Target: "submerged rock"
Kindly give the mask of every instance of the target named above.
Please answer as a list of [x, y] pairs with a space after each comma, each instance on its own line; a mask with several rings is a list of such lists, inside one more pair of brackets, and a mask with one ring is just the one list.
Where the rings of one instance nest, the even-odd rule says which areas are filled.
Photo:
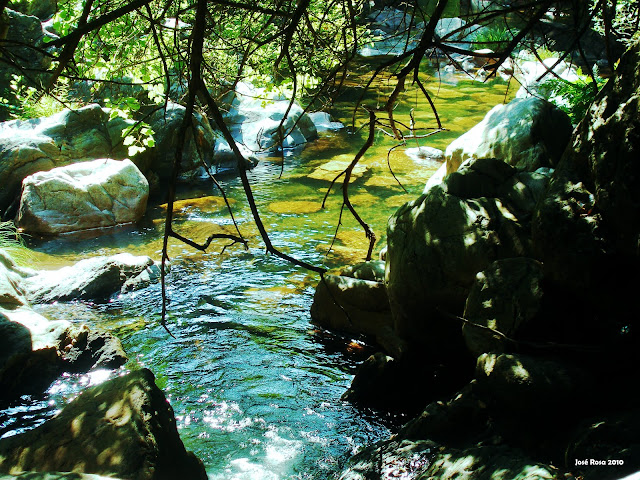
[[30, 175], [23, 180], [23, 186], [17, 220], [18, 226], [25, 232], [51, 235], [97, 228], [105, 228], [138, 221], [145, 213], [149, 190], [149, 184], [137, 167], [129, 160], [98, 159], [88, 162], [77, 163]]
[[63, 409], [57, 416], [31, 431], [0, 440], [0, 472], [20, 473], [26, 471], [73, 471], [134, 480], [170, 480], [182, 478], [207, 480], [207, 476], [201, 462], [190, 452], [186, 450], [178, 434], [172, 409], [161, 390], [156, 386], [153, 375], [148, 369], [142, 369], [85, 390], [81, 395]]
[[522, 170], [533, 171], [541, 167], [555, 166], [561, 156], [571, 137], [572, 128], [569, 116], [547, 101], [533, 97], [526, 99], [516, 99], [505, 105], [498, 105], [488, 112], [482, 121], [450, 144], [445, 151], [447, 174], [456, 171], [464, 160], [471, 158], [497, 158]]
[[115, 293], [120, 292], [123, 288], [127, 291], [132, 290], [137, 277], [146, 273], [151, 276], [156, 274], [153, 260], [145, 256], [136, 256], [126, 253], [122, 253], [114, 255], [89, 258], [55, 271], [40, 271], [35, 275], [24, 280], [23, 286], [30, 301], [37, 303], [46, 303], [56, 301], [65, 301], [77, 299], [88, 300], [103, 300]]

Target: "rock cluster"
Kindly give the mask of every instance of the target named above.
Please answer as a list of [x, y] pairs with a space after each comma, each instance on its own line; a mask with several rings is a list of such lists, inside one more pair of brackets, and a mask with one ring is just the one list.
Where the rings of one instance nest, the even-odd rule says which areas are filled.
[[[448, 478], [483, 479], [496, 478], [549, 479], [554, 478], [617, 479], [640, 469], [637, 441], [627, 435], [640, 421], [637, 403], [626, 394], [628, 382], [637, 382], [638, 341], [634, 299], [640, 283], [637, 275], [622, 275], [637, 270], [640, 263], [640, 184], [638, 156], [640, 47], [638, 43], [623, 56], [617, 72], [576, 130], [565, 153], [558, 138], [539, 138], [557, 144], [557, 149], [539, 149], [539, 160], [520, 163], [509, 160], [527, 148], [501, 148], [497, 142], [491, 147], [491, 158], [470, 157], [417, 199], [401, 207], [389, 221], [385, 281], [394, 330], [405, 348], [399, 355], [389, 352], [370, 357], [356, 376], [351, 389], [367, 393], [355, 398], [380, 397], [370, 385], [390, 380], [389, 371], [412, 371], [415, 382], [431, 385], [429, 378], [437, 374], [436, 365], [459, 365], [457, 382], [448, 393], [427, 388], [419, 391], [427, 407], [392, 439], [368, 449], [352, 459], [341, 479], [390, 478], [402, 471], [406, 478]], [[585, 465], [584, 458], [598, 458], [597, 464]]]
[[52, 381], [64, 371], [86, 371], [96, 368], [117, 368], [126, 362], [127, 358], [118, 339], [106, 332], [101, 332], [77, 325], [65, 320], [49, 320], [33, 310], [28, 301], [30, 294], [25, 285], [35, 272], [18, 267], [8, 255], [0, 250], [0, 333], [0, 399], [6, 400], [15, 398], [26, 393], [40, 393], [46, 389]]

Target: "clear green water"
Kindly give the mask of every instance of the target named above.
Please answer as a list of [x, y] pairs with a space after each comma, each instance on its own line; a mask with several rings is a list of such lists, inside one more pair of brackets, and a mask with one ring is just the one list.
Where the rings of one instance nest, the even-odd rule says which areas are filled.
[[[388, 436], [399, 420], [340, 401], [357, 365], [371, 351], [362, 340], [336, 336], [318, 330], [310, 324], [309, 310], [318, 277], [265, 254], [237, 179], [223, 178], [223, 182], [242, 232], [252, 245], [248, 252], [235, 245], [220, 253], [225, 243], [213, 244], [209, 253], [196, 252], [174, 241], [171, 245], [172, 270], [168, 278], [170, 303], [169, 326], [176, 338], [171, 338], [160, 326], [160, 286], [113, 298], [106, 304], [64, 303], [37, 307], [48, 318], [65, 318], [113, 330], [120, 338], [131, 359], [125, 368], [150, 367], [172, 404], [184, 443], [204, 461], [211, 479], [327, 479], [340, 469], [346, 459], [364, 445]], [[313, 178], [313, 171], [329, 161], [349, 162], [364, 140], [364, 135], [341, 132], [323, 134], [320, 139], [286, 157], [284, 167], [274, 158], [265, 158], [250, 174], [261, 215], [275, 246], [307, 262], [332, 267], [362, 260], [368, 247], [363, 231], [346, 212], [332, 252], [328, 252], [338, 221], [341, 203], [340, 188], [334, 189], [324, 210], [319, 209], [329, 181]], [[386, 221], [397, 207], [418, 195], [438, 164], [414, 162], [404, 154], [404, 147], [392, 151], [390, 165], [409, 193], [404, 193], [387, 169], [387, 151], [396, 143], [381, 134], [362, 162], [366, 169], [350, 188], [352, 202], [379, 237], [375, 252], [384, 246]], [[91, 256], [125, 251], [160, 258], [163, 208], [155, 205], [137, 228], [88, 239], [64, 239], [35, 243], [37, 263], [53, 268]], [[429, 138], [419, 144], [444, 149], [449, 142], [479, 121], [490, 108], [504, 99], [506, 87], [503, 83], [482, 84], [451, 76], [442, 82], [430, 81], [428, 87], [434, 95], [444, 125], [451, 130]], [[233, 232], [217, 193], [208, 184], [181, 188], [176, 230], [200, 242], [213, 232]], [[0, 424], [5, 433], [42, 420], [72, 398], [82, 386], [100, 381], [110, 374], [85, 376], [66, 376], [55, 383], [46, 396], [18, 402], [0, 416]], [[428, 112], [426, 104], [411, 90], [404, 95], [406, 105], [396, 111], [399, 120], [409, 123], [409, 109]], [[359, 94], [356, 86], [335, 110], [342, 121], [348, 123], [350, 101]], [[422, 118], [415, 114], [419, 126], [435, 126], [429, 112]], [[376, 85], [381, 101], [391, 89], [383, 81]], [[376, 97], [370, 97], [367, 104], [375, 104]]]

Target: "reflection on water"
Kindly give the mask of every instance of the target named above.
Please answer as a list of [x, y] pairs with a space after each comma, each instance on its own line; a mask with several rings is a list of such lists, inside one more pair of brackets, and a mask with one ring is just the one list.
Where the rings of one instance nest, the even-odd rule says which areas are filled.
[[[341, 341], [339, 346], [310, 325], [309, 310], [318, 277], [264, 253], [238, 180], [222, 178], [243, 235], [250, 241], [250, 251], [234, 245], [221, 253], [224, 241], [212, 246], [209, 253], [196, 252], [174, 241], [169, 252], [173, 264], [168, 279], [170, 337], [160, 325], [160, 294], [158, 285], [115, 298], [105, 304], [62, 303], [37, 307], [45, 316], [87, 323], [114, 331], [121, 339], [131, 359], [125, 368], [150, 367], [174, 408], [182, 439], [204, 461], [211, 479], [326, 479], [339, 469], [346, 457], [365, 445], [388, 435], [396, 420], [357, 408], [339, 399], [350, 382], [357, 363], [371, 352], [357, 342]], [[362, 260], [369, 243], [352, 217], [345, 214], [331, 253], [327, 251], [336, 232], [341, 206], [341, 187], [335, 188], [324, 209], [319, 208], [330, 181], [320, 178], [310, 178], [308, 173], [343, 155], [348, 161], [364, 140], [361, 135], [329, 133], [287, 158], [283, 166], [275, 159], [264, 159], [250, 175], [263, 220], [277, 248], [308, 262], [329, 267]], [[386, 220], [398, 206], [419, 194], [438, 163], [413, 160], [398, 147], [386, 158], [392, 143], [382, 135], [362, 161], [363, 171], [350, 187], [352, 203], [379, 236], [376, 252], [385, 244]], [[125, 251], [160, 258], [164, 206], [151, 207], [139, 227], [92, 238], [69, 237], [32, 243], [38, 251], [37, 261], [52, 268], [89, 256]], [[504, 97], [504, 84], [481, 85], [459, 80], [457, 86], [442, 82], [431, 87], [443, 121], [451, 131], [411, 145], [444, 148], [448, 142], [478, 122], [484, 114]], [[199, 242], [214, 232], [233, 233], [233, 226], [220, 201], [219, 193], [208, 184], [183, 189], [177, 207], [175, 229]], [[25, 398], [0, 414], [0, 433], [11, 434], [33, 426], [71, 400], [80, 389], [105, 378], [104, 372], [85, 376], [66, 376], [57, 381], [43, 398]], [[416, 92], [406, 92], [406, 105], [397, 110], [397, 118], [408, 122], [409, 108], [427, 109], [423, 100], [413, 100]], [[408, 193], [404, 192], [388, 169], [387, 160]], [[350, 114], [344, 105], [339, 114], [346, 123]], [[459, 107], [452, 107], [451, 99], [458, 100]]]

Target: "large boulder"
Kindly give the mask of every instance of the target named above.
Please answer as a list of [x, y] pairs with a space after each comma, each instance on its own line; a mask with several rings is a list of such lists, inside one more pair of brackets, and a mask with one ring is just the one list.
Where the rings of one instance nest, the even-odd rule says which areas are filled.
[[123, 159], [129, 157], [126, 148], [120, 144], [120, 133], [127, 125], [125, 121], [119, 117], [110, 120], [109, 113], [98, 105], [94, 104], [75, 110], [65, 110], [52, 116], [24, 121], [18, 120], [0, 123], [0, 183], [4, 186], [0, 191], [0, 211], [4, 211], [19, 193], [23, 179], [29, 175], [39, 172], [89, 159], [106, 158]]
[[113, 294], [121, 291], [125, 285], [130, 285], [139, 275], [152, 275], [155, 271], [153, 260], [146, 256], [135, 256], [128, 253], [121, 253], [116, 255], [95, 257], [79, 261], [73, 265], [50, 271], [40, 271], [36, 274], [25, 279], [22, 284], [28, 298], [33, 303], [44, 303], [79, 299], [84, 300], [103, 300], [108, 298]]
[[17, 219], [18, 226], [25, 232], [52, 235], [89, 229], [110, 227], [138, 221], [144, 215], [149, 194], [149, 184], [138, 168], [129, 160], [96, 159], [92, 161], [73, 164], [28, 176], [23, 181], [23, 187]]
[[[550, 286], [563, 292], [591, 310], [591, 316], [598, 325], [607, 325], [613, 335], [636, 318], [628, 314], [636, 308], [634, 299], [640, 285], [638, 276], [632, 274], [624, 281], [620, 273], [637, 271], [640, 265], [640, 115], [640, 77], [636, 74], [640, 68], [640, 48], [637, 42], [621, 59], [615, 77], [609, 81], [586, 116], [576, 129], [571, 146], [560, 161], [544, 197], [536, 210], [533, 223], [533, 239], [536, 253], [543, 263], [545, 275]], [[602, 318], [616, 319], [602, 323]]]
[[452, 142], [445, 151], [447, 174], [456, 171], [464, 160], [471, 158], [497, 158], [522, 170], [533, 171], [541, 167], [552, 167], [558, 162], [571, 137], [572, 127], [569, 117], [554, 105], [542, 99], [532, 97], [525, 99], [516, 99], [505, 105], [498, 105], [488, 112], [484, 119], [470, 130]]
[[447, 176], [441, 184], [433, 186], [427, 193], [401, 207], [389, 220], [387, 235], [388, 243], [385, 280], [396, 332], [404, 340], [427, 345], [432, 352], [455, 354], [461, 343], [460, 321], [452, 318], [451, 314], [460, 315], [477, 273], [485, 269], [495, 260], [532, 255], [529, 218], [539, 198], [543, 195], [548, 179], [542, 174], [519, 171], [500, 160], [492, 159], [480, 159], [466, 162], [458, 171]]
[[132, 480], [208, 479], [203, 465], [192, 453], [187, 452], [178, 434], [172, 409], [161, 390], [156, 386], [153, 375], [148, 369], [142, 369], [85, 390], [78, 398], [66, 406], [57, 416], [33, 430], [0, 441], [0, 472], [19, 473], [26, 471], [74, 471]]
[[541, 62], [537, 61], [533, 61], [515, 62], [513, 75], [521, 86], [516, 94], [516, 98], [525, 98], [533, 96], [544, 99], [550, 99], [551, 91], [547, 82], [552, 79], [560, 79], [569, 82], [576, 82], [579, 78], [574, 67], [554, 57], [550, 57]]

